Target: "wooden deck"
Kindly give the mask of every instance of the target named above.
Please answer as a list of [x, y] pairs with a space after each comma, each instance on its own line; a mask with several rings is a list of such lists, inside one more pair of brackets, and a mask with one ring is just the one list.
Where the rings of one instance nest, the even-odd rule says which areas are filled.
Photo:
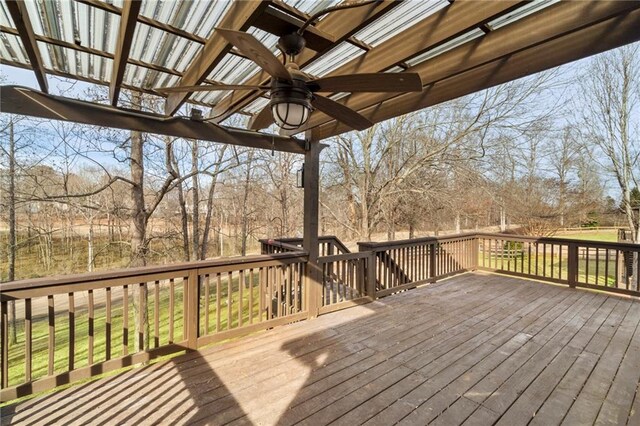
[[376, 302], [321, 316], [317, 319], [281, 327], [246, 338], [44, 396], [2, 409], [2, 424], [206, 424], [339, 424], [351, 426], [364, 423], [373, 425], [408, 424], [468, 425], [640, 424], [640, 396], [637, 391], [640, 378], [640, 301], [495, 275], [473, 273], [382, 299]]

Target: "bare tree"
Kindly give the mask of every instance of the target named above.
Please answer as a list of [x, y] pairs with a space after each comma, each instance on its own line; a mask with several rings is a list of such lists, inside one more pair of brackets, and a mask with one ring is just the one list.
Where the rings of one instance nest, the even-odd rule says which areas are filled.
[[582, 120], [579, 124], [580, 128], [584, 129], [585, 137], [596, 149], [592, 151], [596, 160], [609, 172], [614, 176], [621, 194], [621, 204], [634, 242], [640, 242], [639, 212], [634, 210], [631, 197], [632, 188], [639, 186], [640, 179], [640, 45], [634, 44], [599, 55], [593, 59], [585, 75], [581, 79], [581, 91], [579, 108], [582, 112]]

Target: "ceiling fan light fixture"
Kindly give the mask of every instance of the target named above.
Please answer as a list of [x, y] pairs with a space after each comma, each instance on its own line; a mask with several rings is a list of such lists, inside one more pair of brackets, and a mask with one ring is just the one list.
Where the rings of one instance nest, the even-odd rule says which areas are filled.
[[274, 87], [272, 91], [270, 105], [273, 118], [275, 122], [281, 129], [288, 130], [294, 130], [304, 125], [308, 120], [312, 110], [311, 100], [312, 96], [310, 90], [306, 88], [304, 80], [294, 72], [292, 84], [282, 86], [278, 81], [274, 82]]
[[286, 102], [282, 103], [276, 103], [271, 105], [272, 114], [275, 122], [281, 129], [288, 130], [294, 130], [304, 125], [308, 120], [310, 113], [310, 109], [307, 105], [291, 102]]

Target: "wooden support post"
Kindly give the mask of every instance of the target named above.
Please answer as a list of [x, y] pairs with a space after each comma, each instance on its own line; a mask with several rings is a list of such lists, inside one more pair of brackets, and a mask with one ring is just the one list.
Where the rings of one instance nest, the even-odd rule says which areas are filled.
[[574, 243], [570, 243], [568, 246], [568, 253], [567, 268], [568, 276], [567, 274], [568, 283], [571, 288], [575, 288], [577, 283], [578, 277], [578, 264], [579, 260], [578, 255], [578, 246]]
[[322, 304], [322, 268], [318, 265], [319, 249], [318, 233], [319, 227], [319, 159], [321, 150], [324, 146], [318, 142], [307, 139], [308, 145], [305, 155], [304, 170], [304, 219], [303, 246], [304, 250], [308, 252], [308, 261], [306, 269], [306, 288], [307, 306], [309, 318], [314, 318], [318, 316], [320, 308]]

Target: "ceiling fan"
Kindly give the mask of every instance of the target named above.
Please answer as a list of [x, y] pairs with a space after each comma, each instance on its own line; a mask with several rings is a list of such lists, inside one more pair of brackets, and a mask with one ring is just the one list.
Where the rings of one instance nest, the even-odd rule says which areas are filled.
[[[252, 118], [249, 124], [251, 130], [263, 129], [275, 122], [283, 130], [296, 130], [305, 124], [314, 109], [326, 114], [356, 130], [363, 130], [374, 124], [357, 112], [340, 103], [317, 93], [354, 92], [418, 92], [422, 90], [422, 83], [418, 73], [370, 73], [314, 78], [300, 71], [294, 59], [305, 48], [304, 30], [320, 13], [313, 16], [296, 32], [279, 37], [278, 46], [284, 55], [284, 64], [265, 46], [249, 33], [220, 28], [215, 29], [216, 33], [225, 39], [243, 55], [250, 59], [271, 76], [271, 85], [259, 85], [216, 84], [159, 88], [155, 90], [163, 93], [228, 90], [256, 90], [268, 92], [270, 103]], [[328, 9], [321, 13], [327, 13]]]

